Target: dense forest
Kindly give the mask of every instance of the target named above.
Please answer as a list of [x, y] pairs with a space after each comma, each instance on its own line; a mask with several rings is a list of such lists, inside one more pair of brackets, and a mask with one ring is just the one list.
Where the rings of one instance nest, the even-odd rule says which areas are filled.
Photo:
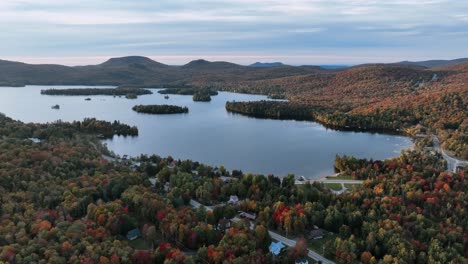
[[57, 95], [80, 96], [104, 95], [116, 96], [122, 96], [133, 97], [140, 95], [152, 94], [151, 90], [136, 88], [77, 88], [75, 89], [51, 89], [41, 90], [41, 94], [46, 95]]
[[[415, 149], [402, 152], [399, 157], [382, 161], [364, 160], [351, 157], [337, 157], [335, 166], [346, 175], [364, 180], [364, 184], [340, 195], [335, 195], [319, 183], [296, 185], [294, 174], [281, 179], [274, 176], [246, 174], [236, 170], [229, 172], [224, 167], [214, 168], [188, 160], [183, 161], [154, 156], [144, 156], [128, 161], [113, 162], [104, 158], [97, 150], [103, 148], [92, 134], [103, 133], [101, 126], [109, 123], [93, 120], [73, 123], [25, 124], [0, 115], [0, 261], [11, 263], [271, 263], [294, 263], [304, 258], [308, 244], [307, 234], [317, 226], [326, 230], [331, 238], [323, 243], [323, 252], [326, 257], [340, 263], [465, 263], [468, 256], [466, 237], [468, 218], [466, 207], [468, 182], [465, 178], [466, 168], [456, 173], [445, 172], [446, 164], [440, 155], [431, 151], [425, 139], [418, 140]], [[298, 241], [295, 247], [284, 250], [276, 257], [267, 251], [271, 240], [268, 229]], [[238, 215], [239, 210], [257, 215], [251, 230], [249, 220], [228, 221]], [[196, 209], [189, 206], [191, 198], [205, 205], [213, 205], [213, 211], [203, 207]], [[136, 240], [128, 240], [125, 235], [136, 228], [140, 229], [141, 237]], [[37, 136], [43, 140], [37, 144], [27, 139]], [[239, 203], [226, 203], [234, 195], [238, 197]]]
[[136, 112], [140, 113], [153, 114], [169, 114], [188, 113], [189, 111], [190, 110], [186, 107], [177, 106], [173, 105], [137, 105], [132, 108]]

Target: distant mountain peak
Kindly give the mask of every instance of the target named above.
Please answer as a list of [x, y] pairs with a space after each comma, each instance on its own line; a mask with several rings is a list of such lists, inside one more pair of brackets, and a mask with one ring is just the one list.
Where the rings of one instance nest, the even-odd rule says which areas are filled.
[[196, 59], [198, 60], [193, 60], [183, 66], [185, 67], [189, 67], [203, 65], [207, 65], [212, 63], [208, 61], [203, 59]]
[[248, 66], [253, 67], [274, 67], [287, 66], [281, 62], [270, 62], [272, 63], [266, 62], [267, 63], [261, 62], [255, 62], [255, 63]]
[[167, 67], [167, 65], [157, 62], [149, 58], [141, 56], [128, 56], [124, 57], [112, 58], [101, 64], [101, 66], [113, 66], [113, 67], [133, 65], [141, 65], [151, 67]]

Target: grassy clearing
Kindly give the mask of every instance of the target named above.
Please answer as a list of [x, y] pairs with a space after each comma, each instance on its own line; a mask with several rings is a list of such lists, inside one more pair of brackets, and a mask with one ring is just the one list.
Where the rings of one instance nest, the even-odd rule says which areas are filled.
[[328, 179], [339, 180], [353, 180], [353, 178], [351, 176], [342, 174], [335, 177], [336, 176], [329, 176], [325, 177]]
[[328, 188], [333, 190], [338, 191], [342, 190], [342, 185], [339, 183], [324, 183], [324, 186]]
[[345, 188], [346, 188], [350, 190], [353, 190], [360, 187], [362, 185], [360, 184], [345, 184], [347, 183], [344, 184]]

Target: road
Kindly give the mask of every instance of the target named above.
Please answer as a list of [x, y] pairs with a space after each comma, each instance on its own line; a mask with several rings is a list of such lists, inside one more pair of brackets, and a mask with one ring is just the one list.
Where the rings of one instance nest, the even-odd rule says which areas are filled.
[[207, 211], [213, 211], [213, 207], [211, 206], [206, 206], [202, 204], [195, 200], [191, 199], [190, 201], [190, 205], [194, 208], [197, 209], [202, 206], [204, 206], [205, 207]]
[[[296, 240], [289, 239], [275, 232], [268, 230], [270, 231], [268, 231], [272, 239], [282, 242], [284, 244], [289, 247], [294, 247], [296, 244]], [[316, 252], [312, 250], [308, 249], [308, 256], [314, 260], [316, 261], [320, 261], [325, 264], [334, 264], [334, 262], [330, 260], [327, 259]], [[213, 210], [213, 206], [205, 206], [198, 202], [192, 199], [190, 201], [190, 205], [194, 208], [196, 209], [202, 206], [203, 206], [208, 210]], [[239, 222], [243, 219], [237, 218], [239, 217], [235, 217], [230, 220], [233, 222]], [[250, 222], [250, 230], [254, 230], [255, 226], [252, 222], [248, 221]]]
[[447, 162], [447, 170], [451, 172], [456, 173], [458, 167], [468, 166], [468, 161], [457, 159], [450, 156], [441, 148], [439, 139], [434, 135], [432, 135], [432, 136], [434, 147], [443, 157]]

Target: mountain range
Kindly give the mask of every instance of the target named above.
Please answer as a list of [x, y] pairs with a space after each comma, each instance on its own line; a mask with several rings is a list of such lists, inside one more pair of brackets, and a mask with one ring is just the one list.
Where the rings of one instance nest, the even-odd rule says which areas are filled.
[[39, 85], [106, 85], [129, 86], [160, 86], [175, 87], [191, 85], [193, 83], [202, 83], [241, 80], [256, 80], [299, 75], [330, 71], [316, 66], [290, 66], [284, 65], [277, 67], [250, 67], [222, 61], [212, 62], [204, 60], [195, 60], [181, 66], [172, 66], [157, 62], [145, 57], [135, 56], [112, 58], [102, 64], [70, 67], [61, 65], [45, 64], [36, 65], [10, 61], [0, 60], [0, 85], [21, 86], [34, 84]]
[[[109, 85], [143, 87], [157, 87], [218, 86], [228, 83], [233, 85], [244, 82], [254, 82], [298, 76], [332, 74], [342, 71], [348, 71], [354, 67], [341, 68], [314, 66], [294, 66], [286, 65], [280, 62], [266, 63], [258, 62], [247, 66], [221, 61], [212, 62], [200, 59], [192, 61], [184, 65], [178, 66], [167, 65], [142, 56], [131, 56], [127, 57], [112, 58], [103, 63], [97, 65], [77, 66], [72, 67], [68, 66], [49, 64], [29, 64], [18, 62], [0, 60], [0, 86], [49, 85]], [[455, 60], [441, 60], [414, 62], [405, 61], [395, 64], [408, 67], [431, 68], [457, 64], [468, 61], [468, 59], [459, 59]], [[370, 67], [373, 65], [361, 65], [360, 67]]]

